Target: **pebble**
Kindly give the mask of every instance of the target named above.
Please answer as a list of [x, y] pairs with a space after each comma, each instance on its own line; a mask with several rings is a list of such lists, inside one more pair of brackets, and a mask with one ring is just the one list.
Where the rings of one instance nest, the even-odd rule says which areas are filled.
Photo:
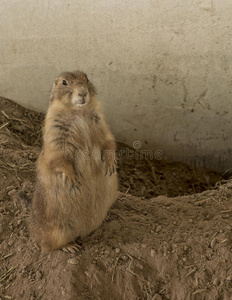
[[118, 255], [119, 254], [121, 250], [119, 249], [121, 248], [116, 248], [115, 251]]
[[15, 242], [11, 240], [8, 242], [8, 246], [12, 246], [14, 243]]
[[79, 260], [75, 257], [74, 258], [70, 258], [68, 259], [68, 263], [71, 264], [75, 265], [79, 264]]
[[36, 281], [37, 280], [41, 280], [43, 276], [42, 272], [41, 271], [37, 271], [35, 274]]
[[31, 152], [28, 157], [30, 158], [28, 159], [33, 159], [34, 157], [34, 156]]
[[213, 281], [213, 285], [215, 286], [219, 286], [220, 284], [220, 279], [216, 277]]
[[139, 264], [137, 265], [138, 269], [143, 270], [144, 269], [142, 264]]
[[16, 117], [19, 118], [23, 117], [22, 116], [22, 115], [19, 111], [15, 111], [11, 113]]
[[22, 220], [18, 220], [17, 222], [17, 226], [18, 224], [20, 226], [22, 222]]
[[110, 253], [110, 251], [109, 250], [105, 250], [105, 255], [109, 255]]
[[7, 187], [6, 188], [6, 192], [8, 192], [16, 188], [13, 186], [9, 186]]
[[15, 274], [11, 274], [9, 277], [10, 282], [11, 281], [15, 278]]
[[162, 230], [162, 226], [159, 225], [156, 229], [155, 232], [158, 233]]
[[162, 300], [162, 298], [159, 294], [155, 294], [152, 298], [152, 300]]
[[9, 191], [8, 194], [10, 197], [14, 196], [16, 193], [17, 192], [16, 189], [13, 189]]
[[151, 257], [154, 257], [156, 253], [157, 252], [153, 249], [151, 249]]
[[125, 262], [126, 261], [128, 260], [128, 256], [127, 255], [123, 255], [122, 258]]
[[230, 275], [226, 277], [227, 282], [228, 281], [231, 281], [232, 279], [232, 275]]
[[21, 246], [20, 244], [17, 248], [18, 251], [21, 252], [23, 248], [22, 244]]

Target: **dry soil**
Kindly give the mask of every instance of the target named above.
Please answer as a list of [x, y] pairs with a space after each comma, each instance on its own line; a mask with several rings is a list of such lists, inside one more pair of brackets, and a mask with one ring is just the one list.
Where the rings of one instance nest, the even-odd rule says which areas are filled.
[[[220, 174], [209, 170], [197, 170], [180, 163], [155, 159], [138, 158], [138, 150], [119, 143], [117, 152], [118, 156], [119, 192], [118, 199], [110, 210], [104, 223], [92, 234], [82, 241], [82, 248], [78, 254], [68, 254], [61, 251], [55, 251], [49, 254], [43, 254], [40, 249], [30, 238], [28, 231], [28, 217], [30, 210], [30, 204], [18, 196], [22, 190], [31, 200], [35, 186], [35, 162], [41, 149], [41, 142], [43, 115], [24, 108], [7, 99], [0, 98], [0, 299], [33, 299], [54, 300], [58, 299], [131, 300], [143, 299], [152, 300], [207, 300], [232, 299], [232, 264], [231, 260], [232, 242], [231, 236], [232, 228], [231, 216], [232, 212], [232, 182], [221, 178]], [[134, 156], [127, 157], [128, 149]]]

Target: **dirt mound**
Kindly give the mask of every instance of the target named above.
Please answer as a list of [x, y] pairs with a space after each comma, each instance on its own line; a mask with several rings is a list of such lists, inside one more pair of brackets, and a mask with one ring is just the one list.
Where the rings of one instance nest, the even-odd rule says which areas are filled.
[[[17, 195], [22, 189], [31, 199], [35, 185], [35, 162], [41, 149], [41, 134], [43, 115], [23, 108], [8, 100], [0, 98], [0, 266], [0, 299], [42, 299], [46, 300], [63, 299], [97, 299], [101, 300], [116, 299], [142, 299], [159, 300], [163, 299], [192, 300], [232, 299], [231, 236], [232, 226], [231, 222], [232, 204], [232, 184], [229, 180], [213, 188], [221, 176], [209, 170], [194, 170], [183, 164], [166, 162], [161, 160], [136, 159], [137, 150], [118, 143], [118, 169], [120, 185], [119, 197], [109, 212], [106, 220], [95, 232], [82, 241], [82, 250], [76, 255], [55, 251], [47, 255], [43, 254], [35, 243], [29, 238], [27, 216], [31, 206]], [[135, 156], [128, 159], [125, 149], [130, 149]]]

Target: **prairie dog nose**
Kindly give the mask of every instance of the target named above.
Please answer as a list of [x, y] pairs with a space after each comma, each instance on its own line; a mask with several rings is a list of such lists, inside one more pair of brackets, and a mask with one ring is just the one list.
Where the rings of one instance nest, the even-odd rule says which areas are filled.
[[87, 92], [85, 88], [81, 88], [78, 92], [78, 96], [85, 97], [87, 94]]

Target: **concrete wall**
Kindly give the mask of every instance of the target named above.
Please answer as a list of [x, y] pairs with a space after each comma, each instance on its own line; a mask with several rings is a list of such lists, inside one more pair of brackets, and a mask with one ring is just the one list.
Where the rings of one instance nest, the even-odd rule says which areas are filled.
[[27, 107], [41, 111], [46, 111], [50, 89], [54, 79], [61, 71], [79, 69], [85, 71], [96, 86], [112, 129], [118, 140], [132, 145], [134, 141], [140, 141], [142, 147], [163, 151], [163, 157], [184, 161], [193, 165], [201, 165], [224, 171], [232, 167], [232, 126], [231, 122], [232, 62], [232, 23], [231, 19], [232, 1], [226, 0], [105, 0], [42, 0], [38, 1], [26, 0], [1, 0], [0, 15], [0, 95], [14, 100]]

